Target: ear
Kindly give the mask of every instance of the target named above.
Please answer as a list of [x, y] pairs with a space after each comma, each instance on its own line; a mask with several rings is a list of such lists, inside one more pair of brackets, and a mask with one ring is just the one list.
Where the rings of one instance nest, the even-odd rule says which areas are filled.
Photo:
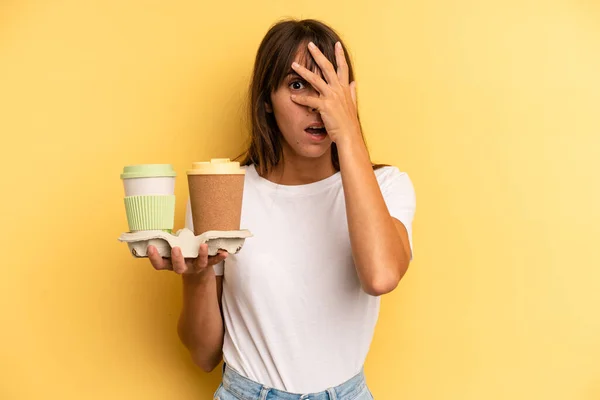
[[266, 102], [264, 103], [265, 105], [265, 109], [267, 113], [271, 113], [273, 112], [272, 107], [269, 103], [270, 102]]

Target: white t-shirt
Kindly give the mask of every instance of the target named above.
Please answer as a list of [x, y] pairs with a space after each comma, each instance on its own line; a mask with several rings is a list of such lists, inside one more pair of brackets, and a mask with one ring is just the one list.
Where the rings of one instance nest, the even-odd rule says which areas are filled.
[[[223, 352], [226, 363], [244, 376], [266, 386], [294, 393], [309, 393], [322, 391], [346, 381], [361, 370], [371, 343], [379, 311], [380, 298], [366, 294], [361, 287], [352, 257], [341, 176], [340, 172], [315, 183], [294, 186], [278, 185], [259, 176], [251, 164], [246, 171], [240, 228], [251, 230], [253, 237], [247, 238], [242, 249], [214, 267], [217, 275], [224, 275], [222, 300], [225, 328]], [[385, 167], [374, 171], [391, 216], [403, 222], [412, 240], [411, 226], [415, 209], [415, 196], [413, 186], [407, 174], [394, 167]], [[186, 216], [186, 227], [193, 230], [189, 201]]]

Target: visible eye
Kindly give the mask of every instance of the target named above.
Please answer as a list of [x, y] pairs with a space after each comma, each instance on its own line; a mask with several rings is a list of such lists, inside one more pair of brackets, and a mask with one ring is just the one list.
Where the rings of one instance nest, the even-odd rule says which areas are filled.
[[295, 90], [300, 90], [303, 88], [304, 88], [305, 83], [303, 81], [299, 80], [293, 80], [289, 85], [289, 87]]

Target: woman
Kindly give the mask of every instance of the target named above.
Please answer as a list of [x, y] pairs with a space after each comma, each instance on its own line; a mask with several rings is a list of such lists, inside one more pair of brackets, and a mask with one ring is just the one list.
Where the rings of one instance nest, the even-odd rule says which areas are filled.
[[[221, 400], [240, 399], [373, 399], [365, 381], [363, 366], [372, 338], [379, 311], [379, 296], [393, 290], [407, 270], [411, 257], [411, 226], [415, 208], [415, 196], [409, 177], [394, 167], [372, 164], [363, 138], [357, 110], [353, 69], [338, 35], [323, 23], [313, 20], [287, 20], [274, 25], [263, 39], [256, 57], [250, 92], [251, 143], [241, 163], [246, 169], [241, 226], [254, 234], [238, 254], [230, 255], [224, 252], [208, 258], [206, 245], [201, 246], [198, 259], [183, 259], [179, 249], [173, 248], [171, 259], [162, 259], [153, 247], [149, 248], [150, 259], [155, 269], [171, 269], [182, 275], [184, 300], [178, 327], [179, 336], [198, 365], [205, 371], [212, 371], [224, 359], [223, 380], [214, 397]], [[193, 229], [188, 201], [186, 227]]]

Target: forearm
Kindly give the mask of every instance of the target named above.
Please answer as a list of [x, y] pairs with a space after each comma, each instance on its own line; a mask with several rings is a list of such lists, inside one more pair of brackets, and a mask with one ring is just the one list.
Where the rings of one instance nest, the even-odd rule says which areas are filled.
[[349, 137], [338, 145], [341, 175], [344, 189], [348, 224], [353, 257], [359, 278], [365, 291], [370, 294], [379, 295], [389, 292], [395, 288], [406, 270], [408, 263], [408, 256], [399, 245], [401, 238], [388, 211], [371, 164], [367, 150], [359, 134], [353, 138]]
[[178, 324], [178, 333], [181, 340], [190, 352], [194, 362], [207, 372], [213, 370], [221, 360], [224, 331], [223, 322], [220, 308], [215, 274], [212, 267], [208, 267], [206, 271], [198, 274], [183, 275], [183, 305]]

